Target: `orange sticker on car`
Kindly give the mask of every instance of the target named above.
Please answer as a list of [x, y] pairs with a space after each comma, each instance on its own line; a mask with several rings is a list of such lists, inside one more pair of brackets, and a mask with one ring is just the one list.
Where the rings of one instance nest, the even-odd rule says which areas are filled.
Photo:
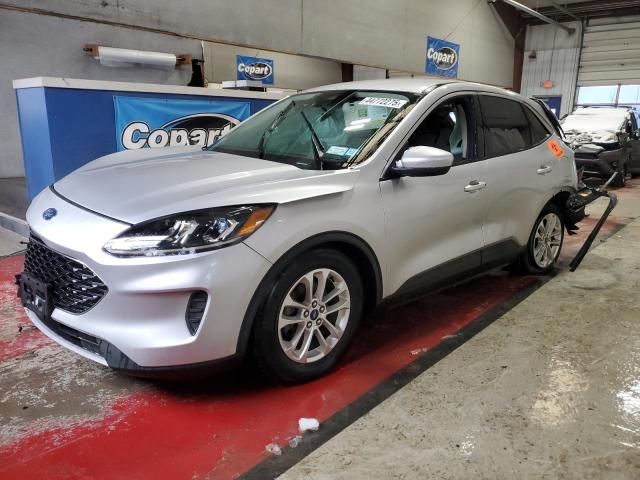
[[554, 139], [552, 139], [547, 142], [548, 147], [555, 157], [560, 158], [565, 155], [565, 152], [560, 143]]

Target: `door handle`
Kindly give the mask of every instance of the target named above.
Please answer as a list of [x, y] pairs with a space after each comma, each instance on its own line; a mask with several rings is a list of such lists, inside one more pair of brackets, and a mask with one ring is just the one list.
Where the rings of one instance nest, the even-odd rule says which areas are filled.
[[537, 174], [544, 175], [552, 171], [553, 167], [549, 165], [541, 165], [540, 168], [537, 169]]
[[468, 185], [464, 187], [464, 191], [468, 193], [473, 193], [486, 187], [486, 182], [476, 181], [478, 180], [471, 180]]

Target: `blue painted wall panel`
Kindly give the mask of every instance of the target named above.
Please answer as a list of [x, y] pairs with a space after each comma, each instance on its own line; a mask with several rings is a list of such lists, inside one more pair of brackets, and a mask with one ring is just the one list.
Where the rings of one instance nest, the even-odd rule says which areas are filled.
[[16, 91], [16, 97], [19, 114], [19, 121], [24, 162], [28, 194], [30, 200], [49, 184], [54, 176], [49, 127], [44, 88], [29, 88]]

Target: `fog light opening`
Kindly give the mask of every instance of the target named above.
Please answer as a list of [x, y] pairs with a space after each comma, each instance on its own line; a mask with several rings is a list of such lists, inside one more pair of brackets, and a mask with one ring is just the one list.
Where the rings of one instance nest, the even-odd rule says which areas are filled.
[[187, 327], [191, 335], [195, 335], [200, 325], [208, 300], [208, 296], [206, 292], [202, 291], [196, 291], [191, 294], [187, 305], [185, 318]]

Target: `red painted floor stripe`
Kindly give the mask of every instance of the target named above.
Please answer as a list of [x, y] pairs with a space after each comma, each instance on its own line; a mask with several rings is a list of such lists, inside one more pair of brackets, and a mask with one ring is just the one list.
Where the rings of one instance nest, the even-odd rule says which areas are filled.
[[[121, 478], [139, 479], [178, 478], [232, 478], [246, 471], [268, 456], [264, 446], [273, 442], [284, 446], [296, 433], [299, 417], [314, 417], [323, 421], [412, 361], [425, 349], [432, 348], [445, 336], [453, 334], [491, 308], [498, 305], [536, 280], [531, 277], [512, 277], [502, 273], [480, 276], [465, 284], [425, 297], [405, 306], [380, 311], [375, 318], [365, 320], [356, 340], [337, 370], [318, 381], [294, 387], [272, 387], [253, 375], [233, 380], [211, 379], [207, 387], [179, 386], [156, 386], [130, 396], [111, 406], [112, 413], [101, 422], [87, 423], [75, 428], [51, 430], [23, 438], [0, 451], [0, 477], [4, 479]], [[569, 237], [563, 255], [564, 261], [574, 253], [588, 231], [577, 237]], [[607, 230], [617, 225], [608, 221]]]

